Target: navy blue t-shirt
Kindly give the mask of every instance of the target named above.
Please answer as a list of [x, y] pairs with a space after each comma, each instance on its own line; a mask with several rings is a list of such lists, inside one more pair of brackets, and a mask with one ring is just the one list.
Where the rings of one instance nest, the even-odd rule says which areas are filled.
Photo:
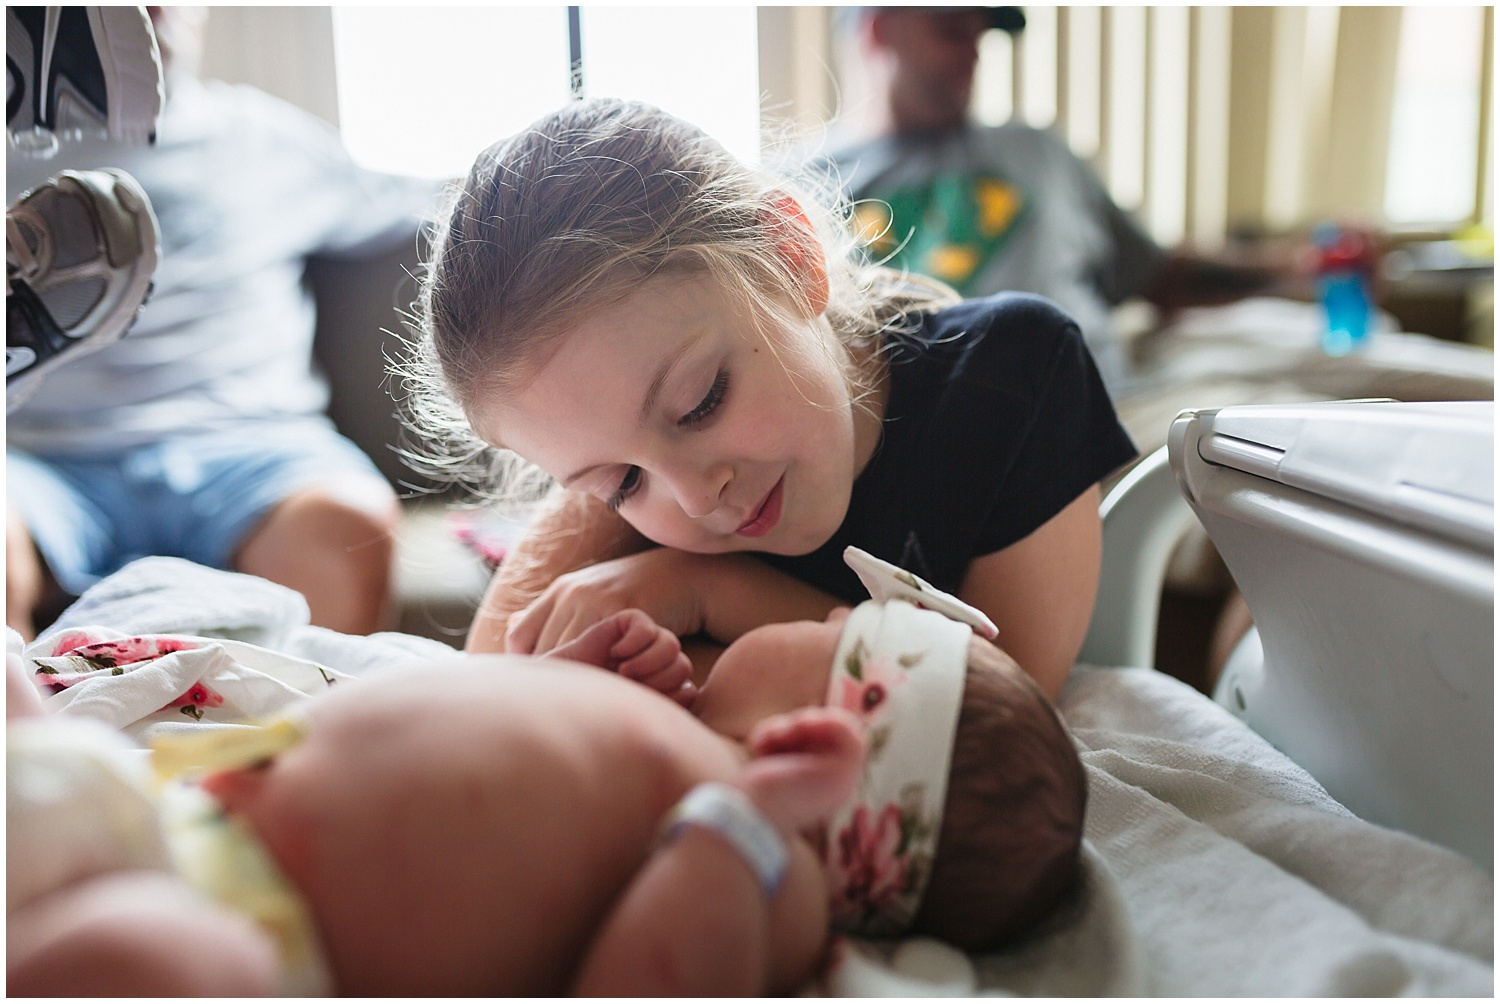
[[1030, 534], [1093, 485], [1136, 456], [1137, 451], [1120, 422], [1076, 323], [1051, 301], [1031, 294], [1004, 293], [963, 303], [926, 316], [919, 330], [888, 347], [890, 389], [880, 445], [853, 487], [850, 509], [835, 535], [815, 552], [800, 556], [762, 555], [774, 566], [851, 604], [869, 596], [841, 556], [849, 543], [918, 574], [942, 590], [957, 592], [971, 560], [1000, 550]]

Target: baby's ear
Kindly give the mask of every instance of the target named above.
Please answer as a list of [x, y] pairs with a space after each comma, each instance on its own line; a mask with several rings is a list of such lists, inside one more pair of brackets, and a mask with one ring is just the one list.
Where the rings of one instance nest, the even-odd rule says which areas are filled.
[[789, 194], [777, 191], [769, 194], [762, 213], [765, 223], [775, 242], [777, 253], [797, 282], [797, 289], [811, 316], [819, 316], [826, 309], [829, 298], [829, 285], [825, 254], [814, 229], [800, 203]]

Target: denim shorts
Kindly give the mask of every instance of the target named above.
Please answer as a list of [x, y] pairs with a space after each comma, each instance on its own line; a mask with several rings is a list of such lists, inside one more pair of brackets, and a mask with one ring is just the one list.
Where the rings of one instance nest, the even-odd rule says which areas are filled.
[[208, 567], [228, 569], [236, 551], [259, 521], [284, 499], [305, 489], [366, 478], [386, 481], [369, 457], [320, 418], [255, 423], [240, 429], [199, 433], [108, 453], [35, 455], [7, 448], [6, 490], [9, 504], [21, 513], [42, 557], [63, 589], [74, 596], [133, 560], [149, 555], [180, 557]]

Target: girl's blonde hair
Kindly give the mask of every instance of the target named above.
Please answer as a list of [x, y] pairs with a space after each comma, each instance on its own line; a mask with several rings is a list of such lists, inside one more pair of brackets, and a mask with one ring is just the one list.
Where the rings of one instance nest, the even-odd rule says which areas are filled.
[[413, 325], [416, 336], [397, 372], [406, 385], [405, 418], [419, 445], [407, 450], [408, 460], [431, 477], [459, 480], [496, 499], [531, 498], [548, 483], [544, 476], [508, 452], [480, 441], [465, 417], [494, 395], [514, 395], [543, 367], [570, 326], [629, 295], [647, 280], [667, 276], [710, 276], [753, 318], [773, 317], [805, 304], [813, 293], [797, 247], [822, 258], [827, 274], [830, 351], [838, 353], [856, 399], [869, 388], [869, 367], [856, 364], [907, 324], [908, 315], [957, 299], [945, 286], [914, 280], [865, 261], [832, 176], [805, 170], [800, 184], [746, 167], [700, 129], [641, 102], [598, 99], [572, 103], [480, 153], [463, 184], [452, 191], [434, 229]]

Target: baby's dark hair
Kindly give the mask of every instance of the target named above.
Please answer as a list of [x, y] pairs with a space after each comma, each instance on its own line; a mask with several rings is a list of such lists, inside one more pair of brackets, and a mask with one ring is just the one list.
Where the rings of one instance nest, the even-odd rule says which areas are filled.
[[937, 937], [969, 952], [997, 950], [1031, 932], [1077, 887], [1081, 872], [1080, 850], [1087, 794], [1086, 773], [1071, 739], [1051, 702], [1007, 654], [978, 637], [971, 640], [965, 685], [955, 737], [943, 819], [929, 883], [910, 933]]

